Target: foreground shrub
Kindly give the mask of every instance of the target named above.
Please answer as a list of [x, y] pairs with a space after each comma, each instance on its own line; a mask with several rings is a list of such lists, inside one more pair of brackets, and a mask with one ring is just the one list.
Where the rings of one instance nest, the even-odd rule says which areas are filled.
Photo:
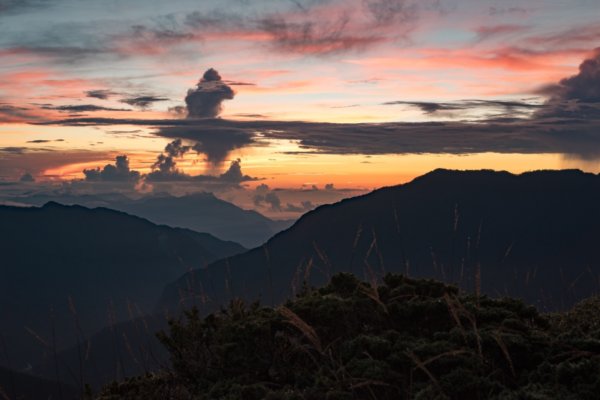
[[171, 355], [172, 370], [112, 384], [101, 392], [99, 399], [267, 399], [271, 400], [416, 399], [596, 399], [600, 389], [600, 300], [589, 299], [567, 313], [548, 316], [540, 315], [534, 308], [514, 299], [494, 299], [461, 294], [457, 288], [429, 280], [413, 280], [400, 275], [388, 275], [378, 287], [362, 282], [349, 274], [338, 274], [322, 289], [305, 291], [295, 299], [276, 309], [234, 301], [226, 309], [203, 318], [196, 309], [187, 312], [182, 320], [171, 321], [169, 333], [159, 333], [159, 338]]

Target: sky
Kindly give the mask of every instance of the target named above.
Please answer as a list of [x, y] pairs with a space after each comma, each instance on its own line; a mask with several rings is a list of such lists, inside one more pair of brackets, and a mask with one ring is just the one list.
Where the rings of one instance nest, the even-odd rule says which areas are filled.
[[138, 196], [167, 192], [178, 195], [202, 190], [275, 218], [292, 218], [316, 206], [377, 188], [402, 183], [436, 168], [507, 170], [513, 172], [541, 169], [577, 168], [600, 173], [600, 10], [597, 0], [269, 0], [168, 1], [148, 0], [0, 0], [0, 199], [40, 192], [98, 193], [116, 191]]

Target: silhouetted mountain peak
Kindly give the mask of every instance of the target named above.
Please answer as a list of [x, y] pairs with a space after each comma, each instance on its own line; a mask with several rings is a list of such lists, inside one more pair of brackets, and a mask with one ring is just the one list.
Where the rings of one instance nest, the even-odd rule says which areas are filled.
[[[196, 271], [195, 281], [216, 288], [209, 295], [216, 304], [228, 300], [228, 294], [278, 301], [289, 296], [292, 288], [306, 274], [312, 284], [323, 284], [332, 273], [346, 271], [369, 279], [369, 274], [381, 275], [382, 271], [407, 273], [411, 276], [434, 278], [456, 283], [469, 290], [475, 290], [477, 279], [481, 279], [480, 286], [487, 294], [517, 296], [546, 309], [565, 308], [582, 298], [600, 291], [600, 281], [597, 277], [600, 260], [600, 176], [575, 170], [557, 171], [537, 171], [521, 174], [488, 170], [464, 171], [438, 169], [405, 184], [378, 189], [368, 194], [319, 207], [300, 218], [293, 226], [270, 239], [265, 246], [211, 265], [204, 271]], [[192, 278], [188, 276], [166, 289], [162, 305], [174, 305], [174, 295]], [[220, 281], [229, 283], [223, 288]]]
[[63, 209], [69, 207], [65, 205], [55, 201], [49, 201], [45, 203], [41, 208], [50, 209]]
[[243, 252], [244, 248], [236, 243], [222, 241], [209, 234], [153, 224], [148, 220], [110, 209], [63, 205], [56, 202], [48, 202], [42, 207], [22, 207], [0, 206], [0, 252], [2, 259], [0, 266], [0, 325], [15, 358], [21, 366], [44, 350], [34, 338], [24, 330], [25, 325], [44, 338], [48, 338], [52, 313], [59, 348], [73, 344], [73, 317], [70, 307], [71, 302], [75, 305], [81, 327], [85, 333], [89, 334], [108, 324], [107, 314], [114, 321], [130, 319], [132, 310], [148, 312], [156, 302], [162, 287], [189, 269], [202, 267], [218, 259]]
[[198, 192], [179, 196], [175, 196], [166, 192], [161, 192], [134, 199], [130, 198], [118, 193], [106, 193], [95, 195], [75, 195], [60, 193], [33, 194], [11, 198], [9, 203], [17, 205], [30, 205], [59, 209], [64, 205], [79, 205], [87, 207], [104, 207], [144, 218], [154, 223], [167, 225], [173, 227], [187, 228], [197, 232], [207, 232], [219, 238], [236, 242], [250, 248], [263, 244], [276, 233], [290, 226], [293, 221], [272, 220], [253, 210], [247, 210], [219, 198], [209, 192]]

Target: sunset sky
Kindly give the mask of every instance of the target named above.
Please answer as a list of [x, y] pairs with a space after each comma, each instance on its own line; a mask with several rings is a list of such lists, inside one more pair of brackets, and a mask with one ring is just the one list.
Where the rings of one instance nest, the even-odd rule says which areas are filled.
[[515, 172], [537, 169], [577, 168], [600, 173], [600, 7], [597, 0], [418, 0], [175, 0], [0, 0], [0, 198], [14, 198], [24, 193], [68, 191], [86, 193], [117, 191], [137, 196], [166, 191], [177, 194], [206, 190], [244, 207], [253, 208], [275, 218], [290, 218], [318, 205], [383, 186], [401, 183], [436, 168], [509, 170]]

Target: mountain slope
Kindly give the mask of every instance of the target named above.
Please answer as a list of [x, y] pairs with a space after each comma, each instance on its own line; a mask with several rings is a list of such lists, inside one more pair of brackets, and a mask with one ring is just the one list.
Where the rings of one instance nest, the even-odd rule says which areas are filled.
[[543, 171], [514, 175], [505, 172], [479, 171], [467, 172], [436, 170], [404, 185], [380, 189], [369, 194], [319, 208], [305, 215], [291, 228], [273, 237], [265, 246], [186, 274], [165, 289], [158, 309], [177, 309], [182, 292], [187, 300], [204, 301], [209, 310], [235, 296], [252, 299], [259, 297], [266, 303], [277, 303], [300, 286], [307, 275], [311, 284], [321, 284], [334, 272], [347, 271], [369, 278], [387, 271], [407, 273], [411, 276], [436, 278], [455, 283], [472, 291], [479, 289], [493, 296], [509, 295], [519, 297], [543, 309], [562, 309], [599, 290], [600, 252], [600, 176], [574, 171]]
[[0, 252], [2, 259], [0, 266], [0, 324], [15, 366], [22, 368], [40, 353], [72, 345], [85, 336], [117, 321], [129, 319], [131, 315], [151, 310], [163, 285], [190, 269], [201, 267], [217, 259], [241, 252], [245, 249], [236, 243], [222, 241], [208, 234], [156, 225], [146, 220], [108, 209], [89, 209], [78, 206], [63, 206], [52, 202], [40, 208], [0, 207]]
[[264, 243], [276, 233], [291, 226], [293, 221], [285, 221], [272, 220], [255, 211], [242, 209], [235, 205], [220, 199], [209, 193], [196, 193], [178, 197], [163, 193], [148, 196], [137, 199], [131, 199], [116, 192], [96, 195], [38, 194], [22, 197], [16, 197], [9, 199], [13, 203], [21, 203], [41, 206], [49, 201], [70, 205], [80, 205], [88, 207], [104, 207], [129, 213], [149, 220], [158, 224], [191, 229], [197, 232], [206, 232], [212, 234], [221, 239], [234, 241], [250, 248], [258, 246]]
[[249, 248], [255, 247], [264, 243], [277, 232], [290, 226], [292, 221], [274, 221], [254, 211], [244, 210], [231, 203], [221, 200], [210, 193], [198, 193], [179, 197], [167, 195], [143, 198], [137, 201], [112, 203], [110, 207], [146, 218], [156, 223], [192, 229], [201, 232], [208, 232], [220, 238], [237, 242]]

